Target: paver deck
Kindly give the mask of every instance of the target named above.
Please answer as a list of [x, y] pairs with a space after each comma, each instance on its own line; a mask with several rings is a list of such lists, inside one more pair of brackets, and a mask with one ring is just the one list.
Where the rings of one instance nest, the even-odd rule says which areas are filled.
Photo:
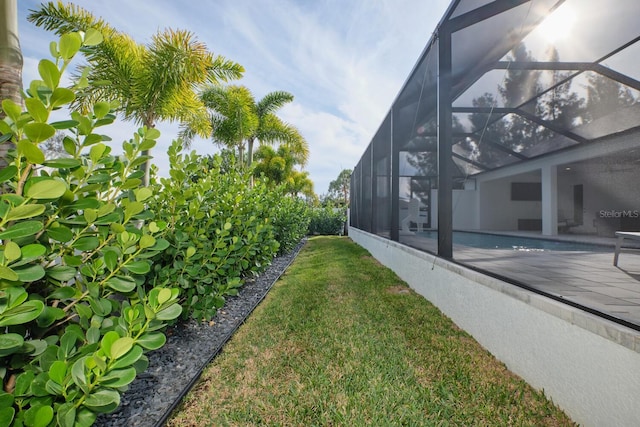
[[[485, 249], [454, 244], [454, 260], [467, 265], [520, 282], [539, 290], [599, 311], [608, 315], [640, 326], [640, 251], [625, 251], [621, 253], [617, 267], [613, 265], [615, 238], [590, 238], [586, 236], [579, 239], [583, 242], [605, 244], [610, 245], [610, 251], [597, 252], [541, 250]], [[400, 242], [422, 250], [426, 250], [436, 253], [436, 240], [417, 236], [406, 235], [401, 237]], [[579, 240], [572, 237], [573, 242]]]

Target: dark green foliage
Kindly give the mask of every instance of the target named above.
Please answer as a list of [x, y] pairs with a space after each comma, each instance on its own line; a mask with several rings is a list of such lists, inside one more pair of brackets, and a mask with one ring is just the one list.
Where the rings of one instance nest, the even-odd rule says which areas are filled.
[[350, 169], [343, 169], [335, 180], [331, 181], [329, 185], [328, 192], [326, 196], [326, 201], [336, 206], [343, 207], [347, 207], [349, 203], [350, 185], [351, 175], [353, 171]]
[[284, 254], [290, 252], [300, 241], [307, 233], [310, 220], [310, 210], [306, 202], [300, 198], [282, 195], [275, 192], [273, 194], [275, 203], [273, 210], [273, 221], [275, 238], [280, 244], [279, 254]]
[[346, 214], [343, 209], [328, 207], [316, 208], [310, 210], [310, 220], [307, 234], [312, 235], [316, 234], [321, 235], [341, 235], [343, 232], [346, 219]]
[[[0, 170], [0, 336], [0, 426], [90, 426], [99, 414], [113, 411], [119, 404], [121, 394], [149, 362], [145, 353], [162, 347], [165, 342], [164, 327], [184, 313], [199, 319], [211, 317], [224, 302], [224, 296], [236, 294], [243, 279], [264, 270], [280, 249], [290, 248], [301, 238], [307, 222], [305, 206], [259, 179], [252, 186], [250, 175], [230, 166], [229, 159], [180, 156], [177, 142], [170, 148], [171, 177], [149, 188], [141, 185], [144, 173], [139, 167], [151, 158], [143, 153], [155, 147], [160, 131], [143, 127], [122, 145], [122, 155], [114, 155], [102, 128], [115, 120], [112, 103], [97, 100], [87, 112], [73, 111], [66, 120], [51, 122], [51, 112], [72, 103], [89, 82], [81, 75], [73, 88], [60, 87], [61, 75], [83, 45], [100, 43], [102, 37], [95, 31], [66, 34], [50, 46], [55, 61], [42, 60], [38, 68], [42, 80], [32, 82], [25, 94], [26, 111], [12, 100], [2, 100], [2, 109], [6, 117], [0, 121], [0, 143], [10, 142], [16, 146], [9, 154], [7, 167]], [[42, 149], [57, 130], [65, 132], [59, 141], [67, 157], [47, 158]]]
[[[42, 81], [32, 81], [25, 98], [26, 111], [11, 100], [3, 100], [2, 108], [6, 116], [0, 123], [1, 141], [11, 141], [17, 148], [10, 153], [9, 165], [0, 172], [2, 191], [0, 199], [0, 378], [3, 387], [0, 393], [0, 426], [90, 426], [98, 413], [111, 412], [118, 406], [121, 394], [148, 363], [144, 352], [162, 347], [166, 338], [160, 330], [180, 315], [177, 288], [151, 288], [145, 286], [145, 275], [151, 267], [149, 259], [167, 247], [159, 234], [166, 225], [155, 221], [147, 203], [152, 194], [150, 189], [141, 186], [139, 166], [149, 158], [141, 153], [154, 147], [160, 131], [141, 128], [131, 140], [122, 144], [123, 155], [114, 156], [102, 129], [114, 121], [110, 102], [96, 101], [88, 113], [72, 112], [71, 120], [50, 122], [50, 112], [71, 103], [86, 84], [86, 77], [71, 89], [60, 87], [61, 75], [82, 45], [100, 43], [101, 37], [96, 31], [87, 31], [84, 36], [78, 33], [66, 34], [50, 47], [55, 61], [41, 60], [38, 67]], [[43, 142], [54, 135], [57, 130], [65, 130], [61, 144], [68, 157], [47, 159], [42, 150]]]
[[168, 225], [165, 238], [170, 244], [169, 249], [153, 258], [155, 266], [151, 273], [151, 281], [157, 285], [175, 283], [182, 289], [181, 298], [184, 309], [184, 316], [191, 316], [196, 319], [210, 319], [224, 303], [226, 295], [235, 295], [244, 278], [257, 274], [267, 267], [279, 249], [288, 250], [303, 237], [306, 226], [305, 211], [298, 202], [285, 196], [282, 190], [269, 188], [266, 181], [256, 180], [251, 186], [249, 173], [233, 168], [227, 168], [221, 157], [202, 157], [193, 153], [180, 155], [180, 146], [176, 141], [168, 151], [171, 165], [170, 178], [161, 178], [155, 185], [157, 196], [155, 200], [156, 211]]

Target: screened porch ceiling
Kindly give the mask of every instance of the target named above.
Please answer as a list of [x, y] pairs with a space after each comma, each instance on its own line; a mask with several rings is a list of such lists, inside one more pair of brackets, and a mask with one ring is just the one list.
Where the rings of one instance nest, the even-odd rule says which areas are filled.
[[[455, 0], [450, 6], [440, 24], [452, 28], [452, 71], [453, 157], [455, 177], [467, 177], [562, 150], [568, 150], [618, 134], [638, 131], [640, 124], [640, 30], [636, 22], [640, 14], [640, 2], [635, 0], [519, 0]], [[416, 175], [437, 177], [437, 112], [438, 38], [434, 35], [393, 105], [393, 139], [412, 159]]]

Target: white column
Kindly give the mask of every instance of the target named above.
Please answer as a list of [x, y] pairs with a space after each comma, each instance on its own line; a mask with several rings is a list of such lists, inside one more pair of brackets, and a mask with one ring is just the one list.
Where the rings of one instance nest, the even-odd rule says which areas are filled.
[[542, 234], [545, 235], [552, 236], [557, 235], [557, 225], [558, 219], [557, 214], [558, 210], [557, 203], [557, 165], [542, 165], [541, 172], [542, 202]]

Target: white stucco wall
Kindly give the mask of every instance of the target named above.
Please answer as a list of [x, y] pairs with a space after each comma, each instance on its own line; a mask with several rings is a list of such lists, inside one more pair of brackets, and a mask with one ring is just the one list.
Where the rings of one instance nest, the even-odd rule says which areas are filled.
[[542, 201], [511, 201], [511, 182], [541, 182], [540, 172], [531, 172], [533, 173], [521, 174], [494, 180], [478, 180], [477, 183], [479, 196], [480, 210], [479, 228], [485, 230], [518, 230], [518, 219], [542, 219]]
[[[453, 227], [457, 230], [475, 230], [479, 229], [478, 198], [478, 192], [472, 189], [466, 190], [453, 190], [453, 199], [452, 203], [453, 211]], [[431, 192], [431, 228], [438, 229], [438, 190], [434, 188]]]
[[442, 311], [517, 374], [534, 387], [542, 390], [576, 422], [583, 426], [639, 426], [640, 415], [640, 333], [539, 295], [405, 246], [351, 227], [349, 233], [350, 237]]

